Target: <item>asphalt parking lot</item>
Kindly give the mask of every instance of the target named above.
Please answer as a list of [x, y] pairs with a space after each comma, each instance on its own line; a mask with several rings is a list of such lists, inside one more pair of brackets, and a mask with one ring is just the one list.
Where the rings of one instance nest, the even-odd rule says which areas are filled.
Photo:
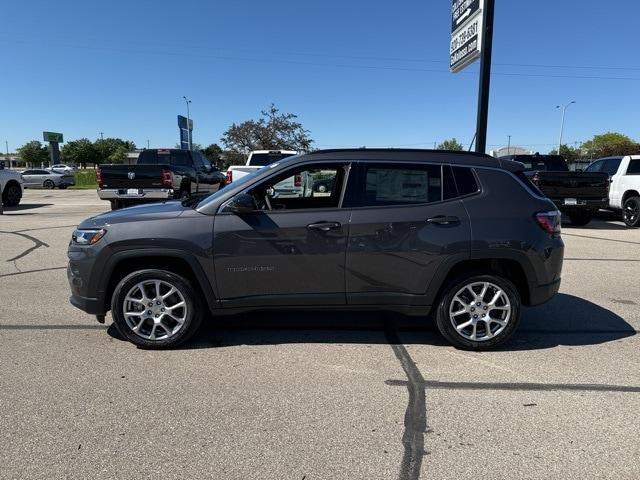
[[212, 320], [194, 341], [174, 351], [144, 351], [120, 339], [109, 323], [102, 325], [69, 304], [65, 252], [73, 228], [80, 221], [109, 207], [91, 191], [27, 190], [21, 206], [0, 217], [0, 478], [65, 478], [374, 479], [640, 478], [640, 335], [640, 230], [629, 230], [613, 216], [602, 217], [585, 228], [563, 227], [566, 252], [561, 293], [546, 305], [525, 310], [519, 332], [503, 349], [487, 353], [461, 352], [447, 345], [429, 325], [389, 315], [337, 313], [257, 314]]

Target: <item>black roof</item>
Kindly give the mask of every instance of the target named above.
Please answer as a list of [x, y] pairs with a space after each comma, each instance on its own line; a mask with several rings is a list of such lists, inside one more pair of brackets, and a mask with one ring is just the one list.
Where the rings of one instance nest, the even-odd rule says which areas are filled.
[[315, 160], [322, 159], [333, 160], [337, 159], [366, 160], [412, 161], [436, 162], [454, 165], [479, 166], [498, 168], [502, 168], [512, 171], [522, 170], [522, 164], [505, 159], [498, 159], [489, 155], [472, 152], [440, 150], [418, 149], [380, 148], [355, 148], [351, 149], [337, 149], [317, 150], [301, 156]]

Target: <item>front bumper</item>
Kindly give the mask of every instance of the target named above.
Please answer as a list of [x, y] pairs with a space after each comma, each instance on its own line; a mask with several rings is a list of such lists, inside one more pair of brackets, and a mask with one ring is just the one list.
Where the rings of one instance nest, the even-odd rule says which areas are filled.
[[139, 193], [129, 193], [129, 189], [99, 189], [98, 194], [99, 198], [105, 200], [115, 200], [120, 199], [124, 200], [126, 199], [130, 200], [157, 199], [172, 199], [174, 196], [174, 189], [137, 189]]
[[77, 308], [89, 314], [96, 315], [103, 315], [105, 314], [103, 306], [100, 304], [99, 299], [82, 297], [77, 295], [71, 295], [70, 299], [70, 303]]

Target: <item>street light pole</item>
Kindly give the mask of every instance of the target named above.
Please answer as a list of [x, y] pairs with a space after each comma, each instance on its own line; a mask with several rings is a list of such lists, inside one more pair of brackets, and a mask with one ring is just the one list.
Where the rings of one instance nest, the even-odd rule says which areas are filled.
[[566, 109], [571, 105], [576, 103], [576, 101], [572, 101], [567, 104], [563, 106], [558, 105], [557, 104], [556, 109], [562, 109], [561, 122], [558, 147], [557, 154], [560, 155], [560, 149], [561, 149], [563, 133], [565, 118]]
[[192, 102], [185, 96], [183, 96], [184, 99], [186, 104], [187, 112], [187, 120], [188, 140], [188, 149], [191, 150], [192, 146], [191, 132], [190, 123], [190, 119], [189, 104]]
[[511, 135], [508, 135], [508, 153], [506, 154], [510, 155], [510, 147], [511, 139]]

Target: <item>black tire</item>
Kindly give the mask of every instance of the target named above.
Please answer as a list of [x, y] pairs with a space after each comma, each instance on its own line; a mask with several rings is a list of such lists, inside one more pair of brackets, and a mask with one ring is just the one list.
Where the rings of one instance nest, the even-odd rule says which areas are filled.
[[43, 182], [43, 188], [48, 189], [54, 189], [55, 187], [55, 185], [53, 181], [48, 179]]
[[13, 182], [6, 185], [4, 190], [2, 193], [2, 202], [4, 207], [14, 207], [18, 206], [21, 200], [22, 196], [22, 192], [20, 186], [14, 182]]
[[634, 228], [640, 227], [640, 197], [637, 196], [628, 198], [624, 203], [622, 213], [624, 223], [629, 227]]
[[568, 215], [572, 225], [575, 226], [584, 226], [588, 224], [592, 219], [592, 214], [589, 212], [576, 212], [568, 214]]
[[110, 200], [111, 211], [112, 210], [117, 210], [121, 208], [121, 205], [119, 200]]
[[[493, 274], [469, 274], [457, 278], [448, 283], [443, 292], [437, 305], [436, 318], [437, 327], [443, 336], [454, 346], [459, 349], [480, 351], [493, 349], [508, 340], [516, 329], [520, 320], [521, 302], [519, 292], [513, 283], [506, 278]], [[465, 301], [464, 305], [456, 298], [459, 292], [467, 285], [477, 284], [473, 290], [475, 297], [471, 297], [471, 291], [466, 290], [460, 294]], [[503, 292], [493, 308], [489, 308], [489, 298], [499, 293], [493, 286]], [[489, 284], [493, 287], [488, 287], [482, 300], [476, 303], [479, 295], [483, 292], [481, 284]], [[458, 331], [454, 325], [454, 321], [458, 327], [468, 322], [475, 323]], [[454, 308], [458, 311], [469, 310], [452, 317], [449, 310]], [[491, 320], [487, 323], [481, 315], [490, 316]], [[497, 324], [498, 321], [506, 320], [506, 325]], [[503, 310], [508, 304], [510, 311]], [[504, 302], [505, 295], [508, 303]], [[494, 310], [499, 313], [491, 314]], [[475, 337], [475, 341], [468, 337]], [[474, 314], [477, 318], [471, 318]]]
[[69, 187], [65, 184], [60, 184], [58, 188], [62, 190], [68, 189], [66, 188]]
[[[198, 329], [202, 321], [203, 315], [202, 303], [196, 290], [187, 279], [172, 272], [156, 269], [147, 269], [131, 273], [121, 280], [116, 287], [112, 297], [111, 310], [114, 322], [118, 330], [126, 339], [139, 346], [152, 349], [158, 349], [175, 347], [188, 340]], [[167, 301], [176, 301], [181, 302], [180, 295], [184, 301], [185, 307], [177, 307], [175, 317], [184, 316], [182, 326], [178, 328], [178, 323], [168, 314], [160, 313], [159, 309], [167, 305], [159, 304], [156, 300], [166, 301], [160, 297], [168, 291], [168, 286], [172, 287], [178, 292], [169, 296]], [[125, 298], [143, 283], [148, 281], [150, 288], [146, 294], [152, 305], [143, 305], [139, 302], [128, 302]], [[152, 339], [143, 337], [151, 335], [155, 326], [155, 331], [162, 335], [169, 334], [170, 328], [176, 328], [176, 332], [165, 338]], [[124, 309], [139, 308], [132, 305], [144, 306], [140, 315], [129, 315], [126, 319]], [[160, 281], [165, 289], [151, 299], [151, 295], [155, 290], [155, 281]], [[140, 333], [136, 333], [130, 323], [139, 323], [137, 327]], [[142, 315], [146, 315], [146, 312], [153, 312], [144, 319]], [[159, 320], [153, 320], [159, 316]], [[169, 330], [165, 325], [169, 324]]]

